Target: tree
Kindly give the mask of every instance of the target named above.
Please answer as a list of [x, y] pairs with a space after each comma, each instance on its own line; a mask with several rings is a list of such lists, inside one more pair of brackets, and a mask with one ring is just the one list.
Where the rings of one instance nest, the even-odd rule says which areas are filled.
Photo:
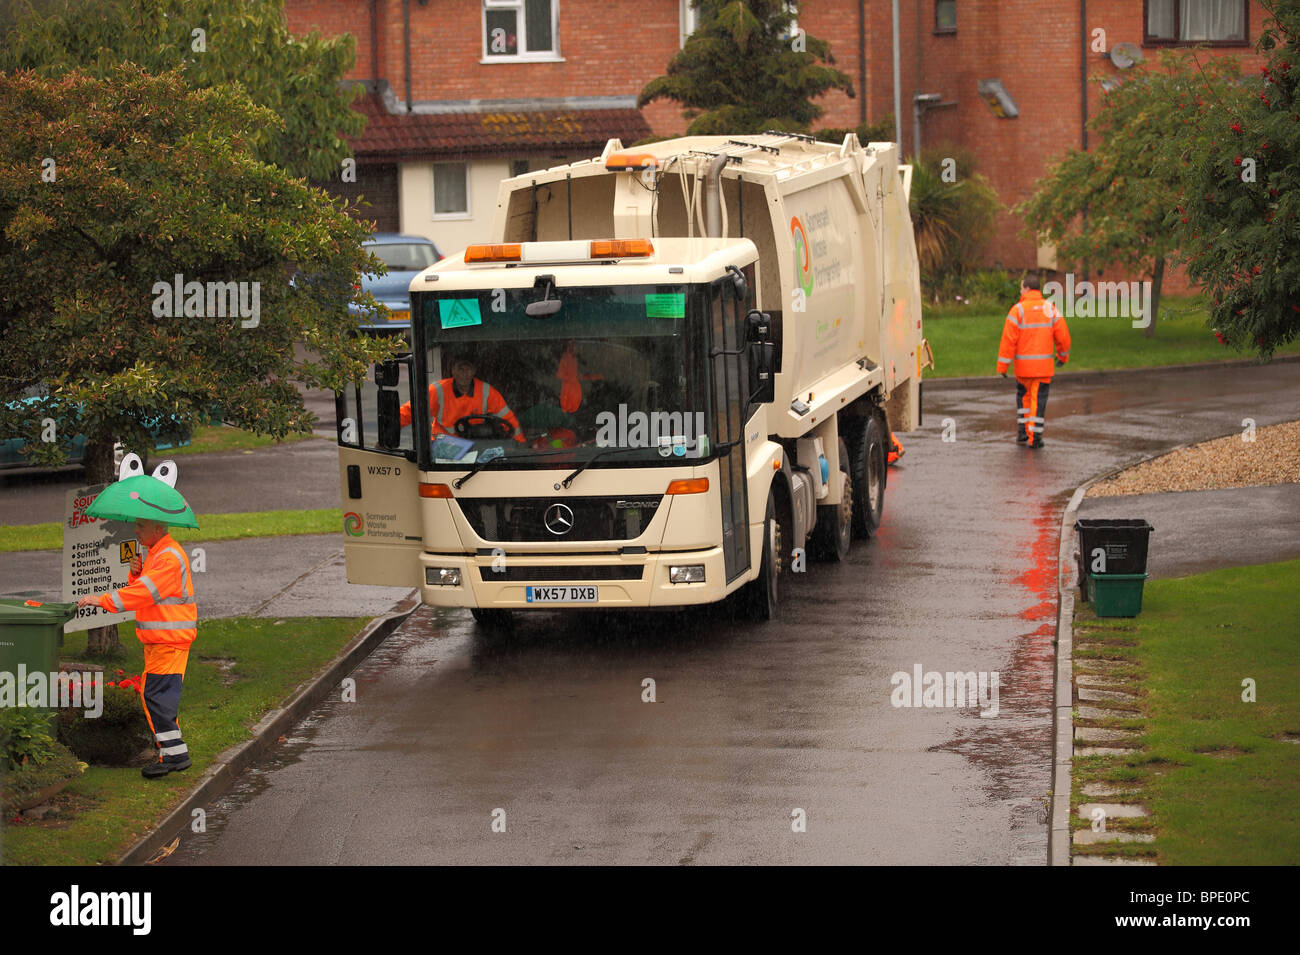
[[637, 99], [639, 108], [658, 99], [671, 99], [686, 107], [690, 135], [757, 133], [772, 129], [805, 132], [824, 111], [811, 100], [833, 88], [854, 96], [850, 77], [829, 65], [833, 63], [828, 43], [792, 29], [795, 18], [788, 3], [777, 0], [691, 0], [698, 11], [697, 28], [669, 63], [666, 74], [648, 82]]
[[[1213, 302], [1210, 320], [1226, 343], [1237, 348], [1254, 348], [1262, 358], [1300, 334], [1300, 97], [1296, 96], [1300, 74], [1300, 3], [1268, 4], [1272, 19], [1266, 23], [1257, 48], [1270, 55], [1259, 76], [1211, 102], [1207, 93], [1190, 134], [1176, 145], [1174, 164], [1182, 172], [1179, 204], [1168, 220], [1182, 235], [1181, 257], [1190, 276], [1201, 283]], [[1184, 112], [1191, 113], [1190, 97], [1178, 105]]]
[[1097, 140], [1090, 151], [1072, 149], [1038, 181], [1034, 195], [1015, 209], [1033, 231], [1054, 241], [1064, 260], [1096, 266], [1114, 265], [1151, 276], [1150, 321], [1143, 334], [1154, 336], [1165, 265], [1182, 238], [1166, 221], [1178, 204], [1181, 171], [1169, 158], [1169, 145], [1185, 138], [1190, 116], [1177, 108], [1180, 103], [1230, 95], [1231, 83], [1238, 73], [1237, 61], [1226, 57], [1213, 59], [1202, 68], [1184, 51], [1163, 51], [1156, 70], [1143, 65], [1108, 90], [1102, 85], [1102, 110], [1088, 123]]
[[336, 174], [349, 149], [343, 137], [359, 134], [365, 118], [349, 106], [358, 90], [338, 85], [355, 59], [355, 42], [350, 33], [327, 39], [315, 33], [300, 38], [289, 34], [281, 0], [210, 0], [203, 4], [178, 0], [20, 0], [0, 23], [0, 70], [34, 69], [52, 78], [79, 67], [103, 78], [122, 62], [132, 62], [155, 74], [178, 69], [187, 84], [197, 89], [238, 82], [254, 103], [272, 109], [280, 120], [242, 131], [261, 160], [281, 166], [304, 178], [324, 180]]
[[[346, 307], [357, 273], [376, 270], [380, 263], [360, 247], [370, 230], [347, 215], [339, 201], [255, 157], [244, 131], [276, 122], [272, 111], [254, 105], [234, 86], [193, 91], [177, 71], [156, 77], [123, 65], [103, 79], [76, 71], [54, 81], [30, 71], [0, 75], [0, 404], [0, 434], [22, 437], [36, 463], [59, 464], [73, 434], [86, 434], [86, 471], [91, 483], [112, 480], [114, 443], [120, 440], [130, 448], [151, 447], [150, 427], [165, 419], [188, 431], [219, 405], [226, 422], [276, 437], [310, 429], [312, 418], [294, 384], [335, 389], [363, 377], [369, 364], [392, 351], [392, 345], [357, 337]], [[320, 358], [295, 360], [297, 341]], [[317, 277], [290, 285], [295, 270]], [[45, 392], [32, 403], [19, 401], [35, 388]], [[53, 421], [57, 442], [42, 441]]]

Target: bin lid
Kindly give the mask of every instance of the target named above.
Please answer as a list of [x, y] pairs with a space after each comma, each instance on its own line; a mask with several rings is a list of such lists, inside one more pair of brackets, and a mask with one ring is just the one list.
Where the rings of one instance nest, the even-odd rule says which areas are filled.
[[1091, 518], [1075, 520], [1075, 530], [1135, 530], [1154, 531], [1154, 527], [1146, 520], [1141, 518]]
[[77, 611], [77, 603], [47, 602], [32, 599], [14, 598], [0, 598], [0, 624], [33, 625], [41, 625], [46, 624], [62, 626], [74, 617]]

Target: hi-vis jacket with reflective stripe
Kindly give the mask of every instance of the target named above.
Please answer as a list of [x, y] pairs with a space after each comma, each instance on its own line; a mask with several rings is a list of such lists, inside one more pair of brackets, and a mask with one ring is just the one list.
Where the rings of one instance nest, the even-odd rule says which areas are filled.
[[[468, 415], [489, 414], [503, 418], [514, 427], [516, 441], [524, 441], [518, 420], [501, 393], [479, 379], [474, 379], [471, 394], [464, 396], [456, 396], [453, 378], [447, 378], [430, 384], [428, 391], [429, 409], [431, 421], [431, 439], [440, 434], [453, 434], [456, 421]], [[411, 407], [409, 401], [400, 407], [400, 420], [403, 427], [409, 425], [412, 419]]]
[[128, 585], [102, 596], [99, 604], [103, 609], [114, 612], [134, 611], [137, 635], [144, 644], [162, 644], [187, 650], [197, 634], [197, 614], [189, 562], [183, 550], [169, 534], [163, 536], [148, 552], [139, 575], [130, 575]]
[[1005, 322], [1000, 345], [997, 366], [998, 375], [1004, 373], [1010, 363], [1014, 362], [1014, 373], [1017, 378], [1052, 379], [1056, 360], [1069, 361], [1070, 335], [1064, 318], [1052, 302], [1044, 300], [1040, 291], [1030, 289], [1010, 311]]

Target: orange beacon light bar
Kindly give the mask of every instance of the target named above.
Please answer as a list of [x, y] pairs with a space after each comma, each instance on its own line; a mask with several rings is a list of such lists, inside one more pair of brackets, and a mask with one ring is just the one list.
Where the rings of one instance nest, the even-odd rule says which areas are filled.
[[517, 243], [511, 244], [470, 245], [465, 249], [464, 260], [467, 264], [482, 262], [521, 262], [522, 254], [521, 244]]
[[630, 153], [613, 153], [606, 160], [605, 167], [609, 170], [642, 170], [658, 166], [658, 160], [653, 154], [645, 153], [640, 154]]

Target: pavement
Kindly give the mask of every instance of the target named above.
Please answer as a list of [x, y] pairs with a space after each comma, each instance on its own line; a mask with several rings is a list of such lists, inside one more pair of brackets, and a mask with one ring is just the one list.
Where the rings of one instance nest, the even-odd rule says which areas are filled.
[[1090, 498], [1084, 498], [1078, 512], [1078, 518], [1145, 518], [1154, 528], [1149, 540], [1147, 573], [1153, 578], [1182, 577], [1225, 567], [1257, 564], [1300, 558], [1300, 484], [1282, 484], [1269, 486]]
[[[201, 618], [240, 616], [377, 616], [388, 613], [411, 589], [353, 585], [346, 580], [341, 533], [189, 543], [187, 549], [204, 548], [206, 571], [196, 573], [195, 588]], [[178, 457], [178, 488], [186, 497], [202, 525], [204, 514], [276, 510], [308, 510], [340, 506], [337, 447], [333, 440], [310, 439], [281, 446], [247, 451], [216, 452]], [[85, 484], [80, 470], [0, 476], [0, 522], [6, 525], [61, 521], [67, 492]], [[62, 551], [0, 552], [0, 596], [61, 601]], [[314, 411], [325, 414], [324, 400], [316, 396]], [[333, 433], [332, 424], [321, 430]]]

